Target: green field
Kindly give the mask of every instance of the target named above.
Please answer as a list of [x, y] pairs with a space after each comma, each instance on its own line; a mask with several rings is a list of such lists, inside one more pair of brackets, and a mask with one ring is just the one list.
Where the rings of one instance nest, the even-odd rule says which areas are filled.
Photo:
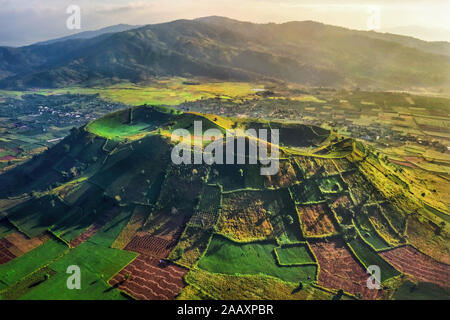
[[306, 243], [304, 244], [300, 244], [283, 246], [275, 248], [277, 258], [280, 265], [292, 265], [311, 264], [315, 264], [313, 257]]
[[376, 265], [380, 267], [381, 273], [381, 282], [396, 276], [400, 275], [400, 272], [396, 270], [393, 266], [388, 263], [371, 248], [359, 237], [357, 237], [349, 242], [350, 247], [352, 248], [358, 257], [363, 263], [367, 267], [371, 265]]
[[55, 240], [51, 240], [29, 252], [7, 263], [0, 266], [0, 290], [4, 289], [4, 288], [13, 284], [43, 266], [51, 262], [64, 254], [69, 248], [61, 242]]
[[450, 300], [450, 290], [443, 288], [431, 283], [420, 282], [416, 284], [412, 282], [408, 281], [400, 286], [396, 291], [393, 297], [396, 300]]
[[316, 265], [285, 267], [281, 267], [277, 265], [274, 255], [274, 249], [276, 245], [269, 242], [259, 242], [247, 244], [238, 244], [221, 236], [214, 235], [206, 253], [199, 261], [198, 267], [207, 271], [218, 273], [235, 275], [238, 274], [264, 274], [276, 277], [287, 282], [297, 282], [301, 281], [310, 282], [314, 280], [317, 269]]
[[383, 249], [389, 247], [390, 245], [379, 236], [371, 224], [366, 215], [362, 214], [358, 214], [356, 218], [355, 224], [357, 228], [361, 234], [361, 236], [377, 250]]
[[[80, 299], [84, 300], [99, 299], [126, 299], [117, 290], [109, 288], [111, 287], [105, 282], [135, 258], [136, 253], [109, 248], [94, 244], [88, 241], [71, 250], [69, 253], [49, 266], [51, 268], [57, 272], [57, 274], [35, 288], [22, 297], [22, 299], [42, 299], [43, 296], [47, 299], [63, 300]], [[66, 284], [68, 277], [66, 273], [67, 267], [72, 265], [76, 265], [80, 267], [81, 273], [81, 290], [68, 290]]]

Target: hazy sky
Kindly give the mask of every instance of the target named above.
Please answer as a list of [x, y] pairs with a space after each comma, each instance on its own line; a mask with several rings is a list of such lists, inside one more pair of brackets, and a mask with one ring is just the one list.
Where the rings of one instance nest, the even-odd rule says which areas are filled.
[[[377, 26], [383, 30], [401, 26], [415, 26], [445, 30], [442, 34], [436, 32], [431, 35], [450, 42], [450, 0], [310, 0], [282, 0], [278, 1], [266, 0], [0, 0], [0, 45], [22, 45], [75, 33], [66, 27], [66, 21], [69, 16], [66, 12], [67, 6], [75, 4], [81, 8], [81, 29], [75, 32], [90, 30], [121, 23], [133, 24], [151, 24], [184, 18], [188, 19], [211, 15], [219, 15], [246, 21], [261, 22], [282, 22], [296, 20], [313, 20], [349, 28], [367, 30]], [[415, 27], [416, 36], [421, 36]]]

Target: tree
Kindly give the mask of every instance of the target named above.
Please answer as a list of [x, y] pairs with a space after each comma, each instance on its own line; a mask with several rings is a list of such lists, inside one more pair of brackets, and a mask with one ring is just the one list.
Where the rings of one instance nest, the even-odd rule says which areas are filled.
[[290, 215], [289, 214], [286, 218], [286, 219], [288, 223], [288, 224], [292, 225], [294, 222], [294, 220], [292, 216]]
[[333, 300], [340, 300], [342, 297], [344, 293], [345, 292], [341, 289], [339, 289], [337, 293], [333, 298]]
[[184, 253], [184, 249], [182, 247], [178, 247], [177, 249], [176, 247], [175, 254], [175, 260], [177, 260], [181, 259]]

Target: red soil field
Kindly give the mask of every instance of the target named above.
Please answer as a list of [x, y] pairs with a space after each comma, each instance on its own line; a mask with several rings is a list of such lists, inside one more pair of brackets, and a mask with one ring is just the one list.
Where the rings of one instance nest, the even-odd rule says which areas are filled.
[[15, 160], [16, 158], [16, 157], [8, 155], [9, 156], [6, 156], [0, 157], [0, 161], [8, 161]]
[[30, 239], [27, 236], [20, 232], [14, 232], [4, 237], [4, 239], [8, 241], [11, 245], [9, 249], [16, 257], [20, 256], [38, 247], [50, 239], [49, 234], [44, 234]]
[[44, 243], [50, 239], [47, 234], [32, 238], [31, 239], [19, 232], [14, 232], [9, 234], [0, 240], [0, 264], [6, 263], [36, 248]]
[[141, 300], [169, 300], [173, 299], [177, 296], [184, 286], [183, 277], [187, 273], [187, 269], [183, 268], [164, 260], [175, 246], [181, 235], [184, 228], [185, 224], [166, 223], [164, 226], [152, 234], [141, 232], [136, 235], [125, 248], [125, 250], [141, 253], [137, 258], [123, 269], [110, 280], [109, 284], [127, 293], [135, 298]]
[[321, 286], [337, 290], [341, 289], [354, 295], [361, 294], [364, 299], [374, 300], [382, 298], [382, 291], [375, 289], [371, 290], [367, 288], [367, 280], [369, 276], [366, 271], [354, 258], [346, 246], [343, 240], [334, 240], [329, 242], [322, 241], [318, 242], [311, 242], [310, 245], [319, 262], [320, 268], [319, 277], [318, 281]]
[[316, 236], [334, 233], [336, 231], [332, 221], [329, 214], [328, 208], [323, 204], [316, 204], [318, 205], [313, 205], [301, 207], [298, 207], [298, 211], [300, 216], [303, 227], [304, 235], [307, 236]]
[[175, 245], [172, 241], [156, 236], [148, 235], [139, 235], [139, 234], [135, 236], [125, 248], [125, 250], [136, 252], [145, 255], [151, 256], [157, 258], [164, 258], [168, 255]]
[[450, 287], [450, 266], [446, 264], [439, 262], [415, 249], [414, 247], [408, 245], [379, 253], [384, 258], [402, 272], [410, 275], [423, 282], [430, 282], [439, 285], [439, 286]]
[[[126, 292], [135, 298], [141, 300], [172, 300], [177, 296], [184, 286], [183, 278], [187, 271], [187, 269], [182, 268], [167, 262], [159, 262], [160, 260], [145, 255], [141, 255], [122, 270], [110, 281], [110, 285]], [[127, 273], [130, 277], [126, 280]]]
[[12, 245], [9, 241], [3, 238], [4, 239], [0, 239], [0, 265], [3, 264], [4, 264], [14, 259], [16, 256], [8, 250]]

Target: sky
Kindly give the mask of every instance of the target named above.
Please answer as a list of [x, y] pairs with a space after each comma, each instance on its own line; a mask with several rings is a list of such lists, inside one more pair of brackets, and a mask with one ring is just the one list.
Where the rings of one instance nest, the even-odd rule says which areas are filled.
[[[409, 34], [427, 40], [441, 40], [450, 41], [450, 0], [444, 0], [282, 0], [278, 1], [270, 0], [0, 0], [0, 45], [18, 46], [55, 38], [79, 32], [97, 29], [121, 23], [136, 25], [154, 24], [179, 19], [190, 19], [213, 15], [224, 16], [240, 20], [260, 23], [311, 20], [358, 30], [375, 30]], [[71, 4], [80, 7], [80, 29], [69, 30], [66, 22], [71, 15], [66, 12]]]

